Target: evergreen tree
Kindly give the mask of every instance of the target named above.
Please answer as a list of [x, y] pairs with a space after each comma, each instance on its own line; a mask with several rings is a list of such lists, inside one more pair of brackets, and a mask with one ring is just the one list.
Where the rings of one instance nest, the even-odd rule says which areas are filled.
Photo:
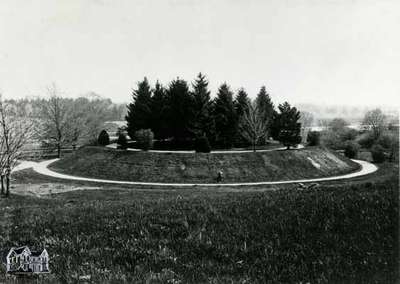
[[237, 117], [234, 104], [233, 98], [233, 94], [228, 85], [224, 82], [219, 88], [217, 96], [215, 100], [214, 107], [214, 116], [216, 131], [216, 141], [220, 146], [227, 147], [232, 147], [236, 135], [237, 127]]
[[171, 82], [167, 91], [168, 108], [167, 112], [168, 130], [169, 134], [177, 140], [186, 140], [194, 137], [193, 127], [194, 123], [194, 100], [192, 95], [189, 91], [188, 83], [184, 80], [178, 78]]
[[279, 114], [277, 111], [274, 111], [273, 117], [272, 119], [272, 123], [270, 124], [269, 131], [270, 136], [275, 140], [278, 140], [278, 138], [280, 130], [279, 119], [278, 120]]
[[141, 149], [145, 151], [147, 151], [153, 147], [153, 142], [154, 136], [153, 132], [149, 129], [142, 129], [135, 132], [135, 138], [139, 149]]
[[247, 93], [244, 89], [245, 88], [240, 88], [236, 97], [235, 102], [235, 107], [237, 115], [240, 118], [248, 109], [249, 103], [250, 105], [250, 100]]
[[291, 107], [289, 103], [286, 102], [278, 106], [279, 112], [280, 113], [276, 115], [274, 123], [277, 130], [278, 128], [279, 130], [277, 138], [288, 150], [292, 146], [297, 146], [301, 141], [301, 137], [300, 133], [301, 129], [301, 124], [298, 122], [300, 118], [300, 112], [295, 107]]
[[[269, 94], [267, 93], [265, 85], [260, 88], [259, 94], [258, 92], [256, 100], [257, 107], [263, 114], [262, 121], [263, 119], [264, 123], [268, 126], [268, 129], [270, 129], [274, 117], [275, 109], [274, 111], [274, 106]], [[267, 138], [268, 140], [268, 137], [263, 137], [262, 139], [264, 143]]]
[[128, 109], [126, 117], [127, 123], [127, 130], [130, 137], [134, 140], [134, 134], [136, 130], [143, 129], [147, 129], [151, 127], [151, 94], [151, 90], [150, 86], [146, 77], [145, 77], [143, 81], [137, 83], [137, 90], [133, 90], [132, 97], [134, 101], [127, 106]]
[[157, 81], [155, 87], [153, 91], [153, 95], [151, 101], [151, 109], [152, 119], [151, 128], [153, 132], [156, 139], [164, 139], [168, 138], [167, 125], [166, 118], [167, 120], [167, 101], [166, 92], [163, 86]]
[[208, 89], [208, 82], [203, 74], [199, 73], [195, 81], [192, 85], [193, 89], [194, 111], [194, 122], [193, 129], [197, 137], [207, 136], [209, 140], [213, 138], [214, 123], [212, 115], [212, 102], [210, 96], [210, 92]]
[[110, 144], [110, 140], [109, 135], [106, 130], [102, 130], [99, 135], [98, 138], [98, 144], [102, 146], [106, 146], [106, 145]]
[[[240, 88], [237, 95], [235, 99], [235, 108], [238, 122], [240, 123], [240, 122], [249, 109], [249, 104], [250, 106], [251, 102], [244, 88]], [[235, 140], [236, 144], [242, 146], [247, 146], [245, 145], [249, 143], [248, 142], [246, 138], [245, 140], [242, 132], [242, 129], [238, 127]]]
[[121, 149], [126, 150], [128, 147], [128, 143], [126, 135], [123, 133], [119, 133], [119, 135], [117, 141], [117, 149]]

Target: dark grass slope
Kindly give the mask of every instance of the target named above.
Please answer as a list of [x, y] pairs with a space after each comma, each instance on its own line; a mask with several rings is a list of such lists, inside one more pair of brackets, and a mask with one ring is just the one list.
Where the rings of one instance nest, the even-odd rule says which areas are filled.
[[318, 147], [299, 150], [226, 154], [182, 154], [135, 152], [96, 147], [86, 147], [79, 149], [76, 153], [62, 159], [50, 166], [54, 170], [60, 172], [79, 176], [106, 179], [132, 181], [154, 182], [199, 183], [212, 183], [216, 181], [217, 172], [222, 169], [224, 173], [224, 182], [245, 182], [272, 181], [333, 176], [358, 170], [358, 165], [350, 160], [336, 153]]
[[90, 277], [92, 283], [137, 283], [180, 283], [265, 283], [394, 283], [398, 276], [398, 168], [391, 166], [392, 174], [385, 181], [318, 187], [312, 190], [297, 191], [293, 185], [281, 190], [264, 192], [220, 193], [177, 190], [176, 192], [149, 192], [109, 190], [72, 192], [42, 199], [14, 196], [9, 199], [0, 199], [0, 247], [27, 245], [38, 247], [45, 245], [50, 254], [52, 275], [47, 276], [51, 284], [58, 281], [73, 283], [78, 282], [80, 276]]

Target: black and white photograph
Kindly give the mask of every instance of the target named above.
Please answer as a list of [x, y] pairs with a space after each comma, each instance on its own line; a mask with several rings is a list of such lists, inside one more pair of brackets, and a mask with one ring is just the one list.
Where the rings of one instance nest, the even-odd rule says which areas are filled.
[[30, 0], [0, 0], [0, 283], [176, 283], [293, 283], [302, 284], [325, 283], [400, 283], [399, 148], [400, 74], [400, 0]]

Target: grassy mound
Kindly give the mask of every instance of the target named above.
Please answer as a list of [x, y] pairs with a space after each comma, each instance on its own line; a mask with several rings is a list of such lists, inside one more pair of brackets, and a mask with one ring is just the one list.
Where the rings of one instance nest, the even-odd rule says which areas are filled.
[[336, 153], [318, 147], [299, 150], [248, 153], [198, 154], [184, 154], [137, 152], [124, 151], [98, 147], [85, 147], [80, 149], [75, 153], [56, 162], [50, 167], [56, 171], [79, 176], [115, 180], [153, 182], [200, 183], [212, 183], [216, 181], [217, 172], [222, 169], [224, 173], [224, 182], [250, 182], [287, 180], [333, 176], [358, 170], [358, 165], [350, 160]]

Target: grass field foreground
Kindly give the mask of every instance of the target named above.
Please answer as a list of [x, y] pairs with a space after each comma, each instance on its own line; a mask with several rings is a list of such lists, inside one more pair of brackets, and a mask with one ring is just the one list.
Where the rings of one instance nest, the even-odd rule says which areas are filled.
[[45, 245], [50, 254], [52, 274], [47, 280], [54, 281], [76, 282], [81, 277], [89, 277], [90, 281], [143, 282], [151, 280], [170, 283], [227, 282], [306, 282], [393, 283], [397, 276], [398, 258], [398, 166], [391, 164], [390, 173], [385, 180], [320, 186], [312, 190], [299, 190], [294, 186], [288, 186], [276, 191], [256, 192], [220, 192], [188, 190], [172, 191], [98, 190], [76, 191], [40, 198], [13, 196], [8, 200], [0, 199], [1, 230], [0, 247], [6, 247], [24, 244], [39, 247]]

